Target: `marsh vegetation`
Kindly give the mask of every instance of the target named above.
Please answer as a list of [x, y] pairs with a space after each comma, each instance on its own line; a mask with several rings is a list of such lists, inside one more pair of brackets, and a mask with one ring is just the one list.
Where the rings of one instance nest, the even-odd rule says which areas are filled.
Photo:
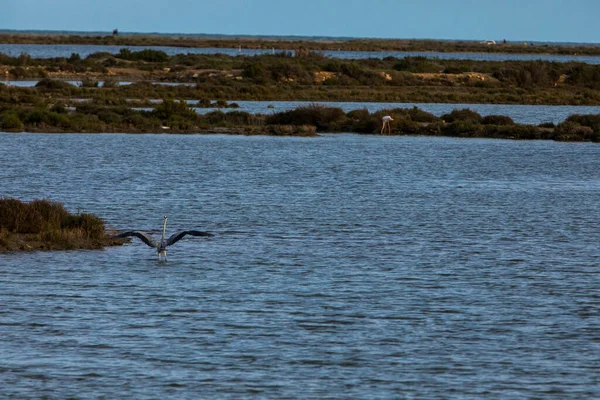
[[[247, 57], [243, 56], [184, 54], [169, 56], [162, 51], [148, 49], [138, 52], [122, 49], [118, 54], [96, 53], [82, 59], [77, 53], [67, 58], [35, 59], [25, 54], [15, 58], [0, 54], [0, 72], [8, 79], [76, 79], [81, 81], [80, 86], [43, 81], [38, 88], [64, 97], [179, 98], [230, 100], [380, 101], [385, 102], [486, 103], [505, 104], [545, 104], [600, 105], [600, 66], [574, 62], [564, 63], [544, 61], [494, 61], [444, 60], [419, 57], [349, 60], [333, 59], [309, 52], [294, 56], [290, 53]], [[135, 82], [130, 85], [118, 85], [119, 81]], [[157, 83], [180, 83], [180, 85], [166, 85]], [[29, 88], [18, 88], [25, 94]]]
[[0, 198], [0, 252], [9, 251], [82, 249], [97, 249], [106, 246], [123, 244], [126, 240], [114, 239], [107, 233], [104, 222], [97, 216], [87, 213], [81, 213], [73, 214], [68, 212], [61, 203], [48, 200], [35, 200], [29, 203], [11, 198]]
[[[35, 87], [16, 87], [0, 84], [0, 130], [15, 132], [215, 133], [312, 136], [319, 132], [354, 132], [364, 134], [380, 133], [382, 115], [393, 115], [392, 135], [429, 135], [582, 141], [599, 141], [600, 126], [597, 116], [572, 116], [559, 124], [538, 126], [516, 124], [507, 116], [481, 116], [469, 110], [461, 110], [439, 117], [417, 109], [389, 109], [371, 113], [366, 110], [344, 111], [338, 108], [315, 105], [267, 115], [217, 110], [200, 115], [182, 99], [201, 99], [196, 107], [236, 107], [227, 100], [381, 101], [394, 102], [600, 105], [600, 65], [555, 62], [442, 60], [418, 57], [352, 60], [332, 59], [307, 51], [250, 57], [186, 54], [170, 56], [161, 51], [149, 49], [137, 52], [124, 48], [117, 54], [97, 53], [83, 59], [76, 53], [67, 58], [34, 59], [25, 54], [18, 57], [0, 56], [0, 68], [11, 78], [40, 78]], [[75, 77], [82, 81], [78, 86], [64, 80]], [[124, 79], [134, 82], [126, 86], [117, 83]], [[146, 99], [163, 99], [155, 105]], [[159, 83], [186, 83], [180, 86]], [[71, 99], [87, 99], [83, 103]]]
[[0, 103], [0, 130], [12, 132], [79, 132], [100, 133], [104, 132], [125, 133], [223, 133], [249, 135], [309, 136], [319, 133], [353, 132], [363, 134], [380, 134], [381, 120], [385, 114], [394, 118], [391, 135], [419, 135], [524, 139], [540, 139], [564, 141], [600, 141], [600, 115], [573, 115], [557, 125], [552, 124], [530, 125], [514, 123], [510, 117], [501, 115], [490, 115], [483, 117], [474, 111], [467, 109], [457, 110], [439, 117], [418, 108], [407, 108], [386, 109], [373, 112], [363, 109], [346, 112], [340, 108], [315, 104], [288, 111], [265, 114], [254, 114], [237, 110], [226, 112], [218, 110], [200, 114], [184, 101], [165, 99], [149, 110], [138, 110], [125, 103], [112, 104], [96, 100], [67, 107], [61, 102], [50, 102], [42, 97], [23, 98], [18, 104], [8, 102]]

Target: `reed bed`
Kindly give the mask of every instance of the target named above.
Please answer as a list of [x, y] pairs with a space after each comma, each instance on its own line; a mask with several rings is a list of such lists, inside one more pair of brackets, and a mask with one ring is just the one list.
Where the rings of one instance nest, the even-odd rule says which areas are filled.
[[36, 199], [29, 203], [12, 198], [0, 198], [0, 250], [19, 248], [23, 249], [78, 248], [97, 247], [100, 242], [108, 240], [104, 222], [97, 216], [86, 213], [70, 214], [61, 203], [43, 199]]

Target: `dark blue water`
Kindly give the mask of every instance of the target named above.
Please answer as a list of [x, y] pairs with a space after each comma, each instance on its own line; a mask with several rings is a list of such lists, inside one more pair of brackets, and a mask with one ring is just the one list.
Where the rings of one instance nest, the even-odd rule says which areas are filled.
[[[0, 44], [0, 52], [14, 57], [18, 56], [22, 53], [26, 53], [36, 58], [69, 57], [73, 53], [77, 53], [84, 58], [93, 53], [102, 52], [117, 54], [121, 48], [128, 48], [134, 51], [149, 49], [164, 51], [167, 55], [186, 54], [223, 54], [233, 56], [252, 56], [285, 52], [293, 53], [293, 50], [267, 49], [212, 48], [200, 48], [157, 46], [125, 46], [103, 45], [75, 45], [67, 44], [63, 45], [49, 44]], [[422, 52], [416, 51], [412, 52], [394, 51], [341, 51], [330, 50], [326, 51], [316, 51], [327, 57], [345, 59], [357, 59], [394, 57], [399, 58], [420, 56], [428, 58], [449, 59], [453, 60], [504, 61], [509, 60], [524, 61], [541, 60], [559, 62], [569, 62], [573, 61], [591, 64], [600, 64], [600, 56], [568, 55], [534, 54], [477, 53], [459, 52], [454, 53], [440, 52]]]
[[113, 228], [159, 230], [163, 215], [170, 215], [168, 231], [192, 228], [214, 231], [214, 239], [185, 238], [170, 249], [168, 263], [157, 263], [156, 253], [139, 241], [103, 251], [0, 254], [0, 397], [31, 398], [200, 398], [596, 398], [600, 396], [600, 275], [599, 232], [600, 148], [597, 144], [343, 135], [328, 135], [317, 138], [291, 138], [179, 135], [64, 135], [0, 134], [0, 195], [23, 199], [48, 198], [64, 202], [68, 209], [96, 213]]

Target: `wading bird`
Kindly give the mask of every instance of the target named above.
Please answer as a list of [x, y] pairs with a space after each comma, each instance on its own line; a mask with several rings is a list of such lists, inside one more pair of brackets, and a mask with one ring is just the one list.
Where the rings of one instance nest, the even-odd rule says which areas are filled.
[[387, 127], [388, 134], [391, 134], [391, 126], [390, 121], [394, 121], [393, 120], [391, 116], [385, 116], [383, 117], [382, 118], [382, 126], [381, 135], [382, 133], [383, 135], [386, 130], [386, 125]]
[[175, 243], [187, 235], [210, 237], [215, 235], [208, 232], [193, 230], [180, 231], [172, 235], [166, 240], [166, 232], [167, 216], [164, 216], [164, 220], [161, 240], [157, 242], [150, 234], [142, 231], [129, 231], [123, 232], [117, 235], [116, 238], [120, 238], [134, 236], [139, 238], [149, 246], [157, 249], [158, 255], [158, 260], [161, 261], [161, 254], [164, 255], [164, 260], [167, 261], [166, 253], [167, 253], [166, 247]]

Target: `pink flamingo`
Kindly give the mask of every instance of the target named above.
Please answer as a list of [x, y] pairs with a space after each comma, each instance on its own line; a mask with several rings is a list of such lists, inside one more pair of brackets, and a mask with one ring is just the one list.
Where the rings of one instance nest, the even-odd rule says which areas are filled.
[[390, 121], [393, 121], [393, 119], [390, 115], [382, 117], [382, 125], [381, 134], [384, 134], [386, 127], [388, 128], [387, 131], [390, 136], [391, 134], [391, 126]]

